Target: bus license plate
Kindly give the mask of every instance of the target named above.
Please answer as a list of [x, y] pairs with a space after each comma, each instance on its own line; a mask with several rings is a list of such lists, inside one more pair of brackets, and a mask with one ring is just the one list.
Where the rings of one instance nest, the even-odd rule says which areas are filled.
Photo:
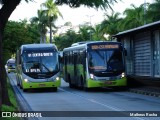
[[113, 83], [110, 81], [108, 81], [105, 83], [111, 85]]
[[39, 86], [43, 87], [47, 85], [44, 84], [39, 84]]

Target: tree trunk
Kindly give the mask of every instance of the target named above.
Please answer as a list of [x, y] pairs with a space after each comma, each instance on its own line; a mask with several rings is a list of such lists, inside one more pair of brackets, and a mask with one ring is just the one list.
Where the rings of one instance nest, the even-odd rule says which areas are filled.
[[[1, 111], [2, 101], [2, 83], [1, 85], [2, 81], [1, 81], [3, 78], [2, 77], [3, 73], [2, 75], [2, 68], [1, 70], [2, 66], [1, 68], [2, 64], [1, 65], [2, 61], [1, 63], [2, 59], [1, 61], [2, 56], [1, 58], [2, 52], [1, 54], [2, 51], [0, 49], [0, 111]], [[2, 45], [1, 40], [2, 42], [2, 36], [0, 31], [0, 48], [3, 48], [1, 47]]]
[[52, 43], [52, 29], [51, 20], [49, 24], [50, 24], [50, 43]]
[[1, 9], [0, 10], [0, 99], [1, 97], [0, 102], [0, 107], [2, 104], [9, 105], [10, 107], [11, 103], [8, 96], [7, 85], [6, 75], [4, 63], [3, 56], [3, 44], [2, 46], [3, 40], [3, 35], [4, 29], [8, 20], [8, 18], [9, 18], [11, 14], [19, 3], [20, 3], [21, 0], [3, 0], [5, 1]]

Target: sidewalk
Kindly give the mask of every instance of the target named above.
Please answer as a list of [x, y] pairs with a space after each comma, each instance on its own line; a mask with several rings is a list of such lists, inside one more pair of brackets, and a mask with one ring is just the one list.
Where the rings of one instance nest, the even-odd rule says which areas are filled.
[[151, 96], [160, 97], [160, 88], [156, 87], [147, 86], [143, 86], [141, 87], [133, 88], [129, 88], [129, 91], [132, 92], [140, 94], [147, 95]]

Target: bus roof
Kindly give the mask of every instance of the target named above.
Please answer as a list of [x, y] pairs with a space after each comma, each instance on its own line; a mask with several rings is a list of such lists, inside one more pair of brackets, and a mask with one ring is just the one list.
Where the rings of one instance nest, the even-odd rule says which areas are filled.
[[15, 63], [15, 59], [12, 58], [8, 60], [7, 63]]
[[73, 43], [75, 44], [77, 44], [70, 47], [62, 49], [64, 50], [62, 51], [68, 51], [78, 49], [83, 49], [83, 48], [87, 49], [87, 46], [91, 44], [96, 44], [105, 43], [109, 43], [107, 44], [111, 43], [115, 43], [122, 44], [120, 42], [110, 41], [91, 41], [87, 42], [86, 43], [84, 42], [83, 44], [79, 44]]
[[70, 46], [72, 47], [73, 46], [75, 46], [88, 43], [95, 42], [99, 42], [97, 41], [84, 41], [80, 42], [74, 43]]
[[41, 49], [46, 48], [52, 48], [57, 50], [57, 47], [53, 44], [24, 44], [26, 45], [22, 45], [21, 48], [22, 50], [31, 49], [36, 49], [43, 48]]
[[50, 49], [52, 49], [56, 51], [58, 51], [56, 45], [52, 44], [25, 44], [20, 47], [21, 49], [20, 50], [22, 55], [22, 52], [25, 50], [32, 50], [30, 51], [35, 50], [39, 50], [44, 49], [42, 50], [47, 49], [45, 50]]

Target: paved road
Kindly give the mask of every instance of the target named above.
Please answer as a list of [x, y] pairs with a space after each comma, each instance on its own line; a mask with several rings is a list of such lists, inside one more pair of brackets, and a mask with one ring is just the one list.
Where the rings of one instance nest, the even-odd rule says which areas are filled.
[[[51, 114], [53, 114], [56, 112], [64, 117], [47, 117], [37, 118], [40, 120], [123, 120], [156, 120], [160, 119], [160, 117], [139, 117], [141, 116], [133, 117], [124, 117], [129, 114], [129, 116], [132, 112], [128, 113], [124, 111], [133, 111], [133, 113], [134, 113], [138, 113], [133, 115], [137, 115], [139, 114], [143, 115], [149, 112], [150, 111], [155, 111], [155, 114], [158, 110], [160, 114], [160, 98], [157, 97], [147, 96], [139, 94], [132, 93], [125, 91], [116, 92], [112, 90], [107, 89], [99, 90], [95, 90], [88, 92], [82, 91], [84, 90], [73, 89], [69, 88], [67, 83], [63, 81], [61, 86], [56, 93], [48, 90], [32, 90], [27, 92], [23, 92], [18, 86], [18, 90], [17, 88], [16, 83], [15, 75], [14, 73], [10, 73], [8, 78], [11, 78], [11, 82], [14, 88], [16, 88], [17, 92], [16, 93], [20, 95], [22, 99], [21, 102], [24, 102], [26, 108], [30, 111], [52, 111]], [[66, 113], [67, 114], [71, 114], [72, 115], [70, 116], [78, 114], [79, 117], [65, 117]], [[65, 111], [74, 111], [74, 114], [72, 113], [68, 113]], [[112, 117], [104, 117], [108, 114]], [[46, 113], [50, 115], [50, 112]], [[64, 111], [62, 112], [57, 112], [59, 111]], [[87, 112], [82, 112], [84, 111], [89, 111]], [[103, 112], [105, 111], [110, 111], [108, 112]], [[93, 115], [95, 117], [90, 117]], [[115, 116], [117, 117], [113, 117], [111, 116]], [[98, 117], [101, 116], [102, 114], [102, 117]], [[100, 112], [95, 112], [98, 111]]]

